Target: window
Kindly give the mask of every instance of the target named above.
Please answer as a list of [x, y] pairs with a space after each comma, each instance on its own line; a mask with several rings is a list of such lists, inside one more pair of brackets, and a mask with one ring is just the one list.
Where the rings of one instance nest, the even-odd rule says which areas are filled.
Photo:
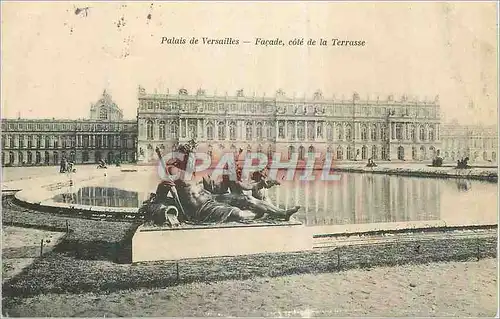
[[261, 121], [260, 123], [259, 121], [256, 125], [256, 135], [257, 139], [261, 140], [263, 136], [262, 125]]
[[371, 156], [373, 160], [374, 160], [378, 159], [378, 150], [376, 145], [373, 145], [372, 148], [372, 152]]
[[178, 138], [178, 123], [176, 122], [172, 122], [170, 126], [170, 134], [171, 138], [175, 139]]
[[342, 160], [343, 158], [343, 150], [341, 146], [338, 146], [337, 149], [336, 159], [338, 160]]
[[313, 140], [314, 140], [315, 136], [315, 131], [314, 126], [315, 128], [315, 123], [311, 121], [309, 121], [308, 124], [308, 129], [307, 131], [308, 139]]
[[323, 127], [322, 123], [318, 123], [316, 127], [316, 137], [319, 138], [323, 138]]
[[377, 140], [377, 128], [376, 124], [373, 124], [371, 127], [371, 133], [370, 131], [371, 136], [371, 140], [373, 140], [373, 141]]
[[402, 124], [398, 123], [396, 125], [396, 139], [400, 140], [403, 139], [402, 128]]
[[165, 122], [163, 121], [161, 121], [159, 125], [159, 139], [161, 140], [165, 140], [165, 131], [166, 133], [165, 126]]
[[248, 122], [247, 124], [246, 122], [246, 140], [252, 140], [252, 134], [253, 128], [252, 123]]
[[219, 140], [225, 140], [226, 137], [225, 136], [226, 131], [225, 122], [219, 122], [218, 127], [218, 136]]
[[197, 137], [197, 124], [196, 120], [190, 120], [189, 123], [189, 134], [190, 138], [194, 138], [193, 139]]
[[211, 122], [207, 123], [207, 140], [213, 140], [214, 136], [213, 135], [214, 131], [213, 133], [213, 126]]
[[287, 127], [288, 137], [290, 140], [294, 140], [295, 138], [295, 126], [293, 121], [288, 121], [287, 123]]
[[101, 107], [100, 106], [99, 115], [99, 119], [104, 120], [108, 119], [108, 111], [105, 106]]
[[284, 122], [283, 121], [279, 121], [278, 124], [278, 137], [284, 139], [285, 137], [284, 128], [285, 130], [284, 126]]
[[410, 127], [410, 139], [413, 141], [417, 140], [416, 139], [416, 132], [415, 125], [412, 124]]
[[304, 160], [305, 150], [306, 149], [302, 146], [299, 147], [299, 152], [298, 159], [300, 160]]
[[288, 159], [291, 159], [295, 151], [294, 147], [293, 146], [289, 146], [288, 151]]
[[299, 121], [298, 123], [297, 121], [297, 135], [298, 139], [302, 140], [305, 139], [305, 123], [303, 121]]
[[429, 140], [434, 141], [434, 129], [435, 128], [431, 127], [429, 129]]
[[[352, 134], [351, 125], [349, 124], [347, 125], [346, 126], [346, 138], [349, 142], [352, 138]], [[351, 157], [349, 155], [349, 149], [348, 151], [348, 158], [350, 159]]]
[[150, 119], [148, 122], [147, 120], [147, 139], [149, 140], [153, 140], [153, 123]]
[[327, 139], [330, 141], [332, 141], [334, 137], [333, 127], [331, 123], [328, 123], [327, 126]]
[[361, 139], [364, 140], [368, 140], [368, 130], [366, 125], [364, 123], [361, 127]]
[[236, 124], [234, 122], [230, 122], [229, 128], [230, 132], [230, 139], [232, 140], [236, 140]]
[[424, 126], [422, 125], [420, 125], [419, 130], [419, 137], [421, 141], [424, 141], [425, 139], [425, 133]]
[[337, 139], [339, 140], [343, 140], [344, 136], [343, 135], [343, 129], [342, 124], [337, 124], [336, 127], [336, 131]]

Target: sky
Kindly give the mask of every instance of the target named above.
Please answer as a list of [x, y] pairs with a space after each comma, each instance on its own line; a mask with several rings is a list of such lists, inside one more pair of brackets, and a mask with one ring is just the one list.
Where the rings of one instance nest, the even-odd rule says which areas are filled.
[[[108, 90], [127, 118], [135, 118], [137, 110], [137, 89], [140, 84], [149, 92], [177, 92], [181, 87], [193, 92], [202, 87], [209, 94], [234, 94], [241, 87], [248, 95], [271, 96], [281, 87], [289, 96], [310, 96], [319, 88], [326, 97], [347, 97], [358, 91], [361, 98], [392, 95], [397, 98], [403, 94], [431, 99], [439, 95], [444, 122], [454, 120], [466, 124], [497, 124], [497, 50], [496, 3], [345, 3], [339, 2], [239, 3], [107, 2], [32, 2], [26, 3], [2, 2], [2, 117], [47, 118], [88, 118], [91, 103], [96, 102], [104, 89]], [[301, 46], [254, 46], [255, 37], [269, 39], [280, 38], [287, 42], [295, 38], [330, 39], [365, 40], [365, 47]], [[182, 37], [188, 40], [192, 37], [227, 38], [239, 39], [241, 45], [229, 46], [177, 45], [160, 44], [162, 37]]]

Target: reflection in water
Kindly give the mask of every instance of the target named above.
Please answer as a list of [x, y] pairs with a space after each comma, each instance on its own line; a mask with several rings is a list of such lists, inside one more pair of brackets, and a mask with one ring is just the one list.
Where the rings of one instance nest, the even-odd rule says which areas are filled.
[[[325, 182], [321, 181], [308, 182], [299, 180], [287, 182], [282, 181], [281, 185], [268, 190], [268, 196], [272, 203], [286, 209], [298, 205], [302, 207], [296, 216], [308, 226], [323, 225], [359, 224], [391, 222], [425, 221], [440, 220], [453, 221], [457, 223], [480, 222], [487, 220], [491, 223], [496, 220], [496, 208], [481, 207], [481, 203], [489, 204], [496, 202], [497, 184], [465, 180], [420, 178], [366, 174], [342, 174], [340, 181]], [[149, 178], [139, 176], [135, 179], [129, 180], [129, 176], [125, 176], [120, 180], [108, 181], [110, 186], [128, 184], [127, 188], [136, 187], [139, 192], [132, 192], [110, 187], [83, 187], [73, 194], [57, 195], [54, 200], [60, 202], [68, 202], [93, 206], [128, 207], [137, 207], [147, 196], [156, 183]]]
[[440, 190], [441, 180], [380, 175], [348, 174], [343, 174], [340, 181], [326, 182], [319, 181], [311, 182], [296, 181], [290, 182], [283, 182], [281, 186], [269, 190], [269, 196], [273, 203], [285, 208], [289, 208], [298, 205], [303, 207], [296, 216], [308, 225], [362, 224], [369, 223], [414, 221], [425, 220], [440, 220]]
[[93, 206], [118, 207], [138, 207], [139, 205], [138, 193], [136, 192], [127, 191], [116, 188], [104, 187], [84, 187], [79, 189], [76, 193], [69, 193], [57, 195], [53, 199], [54, 201], [59, 202]]

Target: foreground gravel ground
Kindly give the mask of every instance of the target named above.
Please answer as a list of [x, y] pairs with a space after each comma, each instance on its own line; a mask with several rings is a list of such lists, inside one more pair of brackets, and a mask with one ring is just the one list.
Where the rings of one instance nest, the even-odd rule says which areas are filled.
[[370, 270], [350, 270], [338, 273], [297, 275], [283, 277], [187, 284], [165, 289], [146, 289], [116, 292], [107, 295], [85, 294], [46, 294], [20, 300], [19, 304], [8, 311], [7, 315], [24, 317], [67, 316], [89, 317], [94, 316], [239, 316], [291, 316], [295, 317], [324, 316], [440, 316], [494, 317], [497, 312], [497, 259], [483, 259], [477, 262], [456, 262], [374, 268]]

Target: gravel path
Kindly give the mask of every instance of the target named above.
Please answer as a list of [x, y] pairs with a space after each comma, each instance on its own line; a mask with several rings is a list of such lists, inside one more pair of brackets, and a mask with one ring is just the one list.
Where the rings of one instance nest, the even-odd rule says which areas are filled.
[[250, 280], [236, 280], [208, 283], [198, 283], [182, 285], [165, 289], [145, 289], [98, 295], [93, 294], [69, 295], [48, 294], [20, 300], [19, 304], [8, 311], [8, 315], [19, 316], [128, 316], [281, 316], [290, 317], [333, 316], [494, 316], [497, 311], [497, 259], [483, 259], [477, 262], [432, 263], [427, 265], [409, 265], [394, 267], [382, 267], [369, 270], [351, 270], [343, 272], [314, 275], [296, 275], [274, 278], [258, 278]]

